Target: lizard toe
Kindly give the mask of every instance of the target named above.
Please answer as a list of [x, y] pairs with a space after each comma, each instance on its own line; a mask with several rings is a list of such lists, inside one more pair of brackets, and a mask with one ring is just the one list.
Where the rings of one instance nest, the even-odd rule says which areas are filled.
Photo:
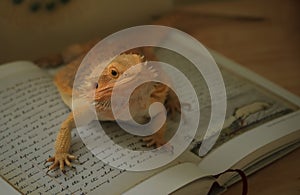
[[65, 170], [65, 165], [69, 167], [72, 167], [70, 160], [74, 160], [78, 158], [77, 157], [73, 155], [71, 155], [67, 153], [56, 153], [54, 156], [46, 160], [46, 162], [53, 162], [52, 165], [49, 166], [48, 171], [55, 169], [57, 167], [59, 167], [60, 170], [64, 172]]
[[161, 137], [156, 135], [152, 135], [147, 137], [146, 137], [142, 139], [145, 142], [147, 142], [146, 146], [149, 147], [154, 146], [155, 144], [156, 148], [157, 148], [165, 144], [167, 142]]

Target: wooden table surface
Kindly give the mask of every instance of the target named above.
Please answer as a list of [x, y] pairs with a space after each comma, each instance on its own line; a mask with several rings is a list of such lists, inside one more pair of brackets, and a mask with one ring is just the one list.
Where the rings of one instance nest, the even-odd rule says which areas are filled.
[[[196, 38], [207, 47], [211, 48], [257, 73], [290, 91], [300, 96], [300, 0], [268, 0], [240, 0], [238, 1], [215, 1], [208, 3], [196, 4], [186, 7], [180, 7], [168, 14], [157, 20], [156, 24], [167, 25], [184, 31]], [[300, 148], [252, 175], [248, 178], [250, 195], [263, 194], [300, 194]], [[241, 183], [238, 183], [229, 188], [225, 195], [237, 194], [241, 194]]]

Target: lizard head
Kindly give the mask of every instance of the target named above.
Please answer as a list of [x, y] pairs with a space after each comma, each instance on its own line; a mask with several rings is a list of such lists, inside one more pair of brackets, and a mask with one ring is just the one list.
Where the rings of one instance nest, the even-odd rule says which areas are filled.
[[[130, 68], [136, 65], [144, 62], [144, 57], [136, 54], [121, 54], [112, 60], [104, 69], [100, 77], [94, 74], [98, 71], [92, 71], [90, 78], [88, 82], [93, 82], [92, 85], [93, 94], [88, 95], [95, 105], [95, 106], [104, 110], [110, 108], [110, 100], [113, 89], [113, 87], [117, 86], [124, 86], [124, 90], [126, 90], [126, 84], [135, 79], [138, 75], [142, 73], [143, 66], [138, 67], [131, 70]], [[126, 71], [126, 74], [122, 74]], [[130, 71], [126, 70], [130, 69]], [[99, 78], [97, 79], [94, 78]]]

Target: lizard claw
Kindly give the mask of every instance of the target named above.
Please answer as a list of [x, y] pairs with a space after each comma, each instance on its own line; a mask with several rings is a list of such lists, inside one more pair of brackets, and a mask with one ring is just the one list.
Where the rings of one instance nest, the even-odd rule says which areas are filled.
[[76, 160], [77, 158], [76, 156], [68, 154], [69, 153], [56, 153], [54, 156], [47, 159], [46, 162], [52, 162], [52, 165], [49, 167], [47, 172], [54, 169], [59, 166], [60, 169], [63, 173], [65, 170], [65, 165], [69, 166], [67, 167], [72, 167], [70, 160]]
[[165, 144], [166, 142], [163, 137], [159, 136], [155, 134], [154, 135], [148, 136], [142, 139], [142, 141], [147, 142], [146, 146], [149, 147], [154, 146], [154, 144], [157, 148]]
[[142, 139], [142, 141], [147, 142], [146, 147], [150, 147], [154, 145], [155, 145], [156, 149], [157, 148], [161, 147], [162, 150], [173, 153], [173, 148], [174, 150], [173, 146], [169, 143], [167, 143], [164, 139], [159, 136], [156, 135], [152, 135]]

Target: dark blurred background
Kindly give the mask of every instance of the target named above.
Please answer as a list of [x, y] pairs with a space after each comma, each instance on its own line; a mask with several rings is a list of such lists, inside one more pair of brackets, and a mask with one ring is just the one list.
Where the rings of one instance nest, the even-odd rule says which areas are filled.
[[87, 41], [96, 37], [101, 37], [116, 31], [130, 26], [150, 23], [153, 17], [158, 16], [171, 10], [173, 6], [172, 0], [121, 0], [61, 0], [1, 0], [0, 5], [0, 63], [21, 59], [27, 59], [31, 60], [52, 53], [57, 52], [68, 45], [75, 43]]

